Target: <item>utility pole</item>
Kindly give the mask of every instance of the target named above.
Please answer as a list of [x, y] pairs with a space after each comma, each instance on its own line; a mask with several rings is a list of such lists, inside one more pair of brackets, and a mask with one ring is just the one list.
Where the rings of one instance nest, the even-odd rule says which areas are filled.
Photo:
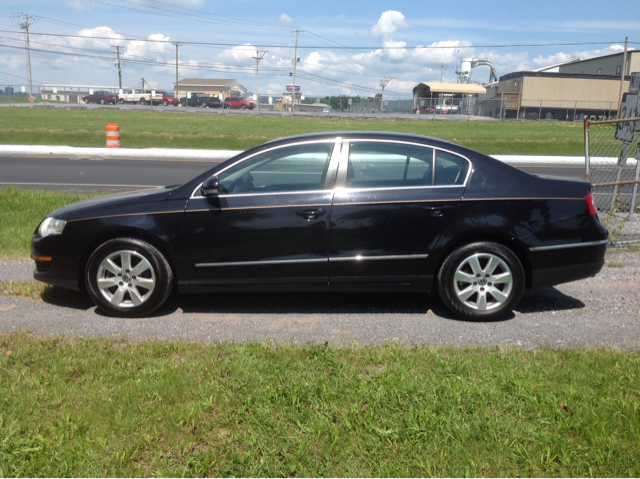
[[178, 57], [178, 47], [183, 45], [181, 44], [175, 43], [176, 51], [176, 80], [174, 92], [175, 98], [178, 98], [178, 64], [179, 66]]
[[294, 53], [293, 78], [292, 104], [292, 112], [295, 111], [296, 93], [296, 65], [299, 60], [297, 56], [297, 48], [298, 34], [305, 31], [303, 30], [299, 30], [297, 27], [296, 30], [291, 32], [296, 34], [295, 47]]
[[381, 105], [381, 113], [384, 105], [384, 89], [388, 84], [388, 83], [394, 79], [393, 77], [389, 78], [384, 78], [380, 80], [380, 84], [382, 88]]
[[441, 67], [441, 78], [440, 83], [444, 82], [443, 81], [443, 72], [444, 64], [442, 64]]
[[116, 48], [116, 54], [117, 56], [115, 60], [115, 65], [118, 70], [119, 82], [119, 89], [122, 89], [121, 70], [121, 65], [125, 64], [123, 59], [122, 61], [120, 57], [120, 53], [119, 48], [122, 46], [117, 45], [111, 47]]
[[[260, 51], [256, 50], [256, 56], [251, 58], [256, 59], [256, 93], [257, 109], [259, 112], [260, 108], [260, 100], [258, 88], [259, 65], [259, 62], [262, 60], [264, 56], [268, 51]], [[262, 53], [262, 55], [259, 54]]]
[[32, 81], [31, 70], [30, 57], [29, 34], [29, 20], [34, 17], [29, 15], [24, 14], [24, 22], [20, 24], [20, 28], [26, 30], [26, 40], [27, 60], [28, 70], [29, 92], [29, 100], [32, 104], [34, 100], [32, 93]]

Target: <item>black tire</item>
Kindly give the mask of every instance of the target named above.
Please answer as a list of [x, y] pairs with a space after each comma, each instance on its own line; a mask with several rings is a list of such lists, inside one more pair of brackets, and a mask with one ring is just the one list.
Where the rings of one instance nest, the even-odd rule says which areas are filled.
[[168, 101], [166, 100], [163, 101], [163, 106], [168, 106]]
[[241, 109], [244, 110], [246, 110], [247, 107], [244, 103], [242, 106], [241, 104]]
[[437, 285], [439, 294], [447, 307], [458, 316], [464, 319], [474, 321], [489, 321], [498, 319], [512, 311], [521, 298], [525, 287], [525, 279], [524, 270], [517, 256], [508, 248], [500, 244], [491, 242], [477, 242], [462, 246], [451, 253], [444, 261], [437, 275]]
[[140, 104], [142, 105], [146, 105], [147, 102], [145, 98], [141, 98], [140, 100]]
[[83, 100], [85, 104], [89, 104], [89, 100], [87, 99], [85, 99]]
[[119, 103], [122, 105], [124, 105], [126, 103], [124, 99], [119, 99]]
[[105, 103], [104, 99], [101, 99], [100, 102], [101, 105], [104, 105]]
[[[153, 312], [165, 302], [171, 292], [173, 285], [173, 274], [167, 259], [152, 245], [136, 238], [117, 238], [105, 242], [95, 250], [88, 261], [85, 276], [85, 281], [89, 295], [99, 309], [112, 316], [125, 317], [143, 317]], [[98, 285], [99, 279], [103, 285]]]
[[202, 108], [206, 108], [207, 106], [207, 105], [206, 101], [202, 101], [200, 104], [201, 109]]

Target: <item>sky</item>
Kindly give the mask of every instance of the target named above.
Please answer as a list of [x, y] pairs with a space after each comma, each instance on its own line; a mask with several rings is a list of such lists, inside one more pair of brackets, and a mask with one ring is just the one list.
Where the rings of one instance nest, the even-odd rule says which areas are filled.
[[[298, 29], [296, 81], [305, 96], [346, 95], [372, 96], [381, 91], [380, 80], [390, 79], [385, 89], [385, 98], [410, 98], [413, 87], [424, 81], [458, 82], [456, 72], [462, 57], [488, 58], [500, 76], [517, 71], [531, 70], [574, 58], [584, 59], [623, 51], [625, 37], [629, 38], [629, 48], [640, 49], [640, 0], [602, 0], [474, 1], [332, 0], [287, 2], [271, 0], [22, 0], [18, 3], [0, 0], [0, 85], [28, 85], [24, 22], [28, 14], [33, 86], [47, 84], [118, 87], [114, 45], [121, 46], [123, 88], [139, 86], [142, 78], [154, 88], [173, 90], [176, 73], [176, 42], [178, 46], [179, 78], [235, 78], [252, 92], [256, 90], [256, 55], [263, 56], [259, 64], [259, 93], [279, 96], [292, 81], [294, 50]], [[489, 81], [489, 68], [480, 66], [472, 71], [472, 81], [482, 83]]]

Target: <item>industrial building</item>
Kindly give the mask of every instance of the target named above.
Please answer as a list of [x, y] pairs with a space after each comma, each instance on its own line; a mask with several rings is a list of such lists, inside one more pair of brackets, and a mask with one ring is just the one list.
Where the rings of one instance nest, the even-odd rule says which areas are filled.
[[[501, 76], [497, 82], [484, 85], [487, 90], [486, 96], [477, 100], [474, 111], [476, 115], [502, 118], [580, 120], [586, 117], [593, 119], [606, 119], [615, 118], [617, 114], [623, 65], [623, 53], [614, 54], [583, 60], [574, 60], [535, 71], [516, 72]], [[628, 51], [622, 92], [629, 91], [630, 73], [640, 71], [640, 51]]]

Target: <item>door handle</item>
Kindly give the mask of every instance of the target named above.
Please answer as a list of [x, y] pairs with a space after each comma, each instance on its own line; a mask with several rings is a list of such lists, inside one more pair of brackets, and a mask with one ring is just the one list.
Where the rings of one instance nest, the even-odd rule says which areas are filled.
[[451, 205], [435, 204], [437, 205], [428, 205], [422, 206], [423, 210], [428, 213], [432, 216], [434, 216], [438, 217], [443, 216], [444, 212], [453, 208], [453, 206]]
[[307, 210], [296, 211], [296, 215], [303, 217], [309, 221], [309, 220], [316, 219], [321, 216], [325, 214], [325, 213], [326, 212], [321, 209], [305, 209]]

